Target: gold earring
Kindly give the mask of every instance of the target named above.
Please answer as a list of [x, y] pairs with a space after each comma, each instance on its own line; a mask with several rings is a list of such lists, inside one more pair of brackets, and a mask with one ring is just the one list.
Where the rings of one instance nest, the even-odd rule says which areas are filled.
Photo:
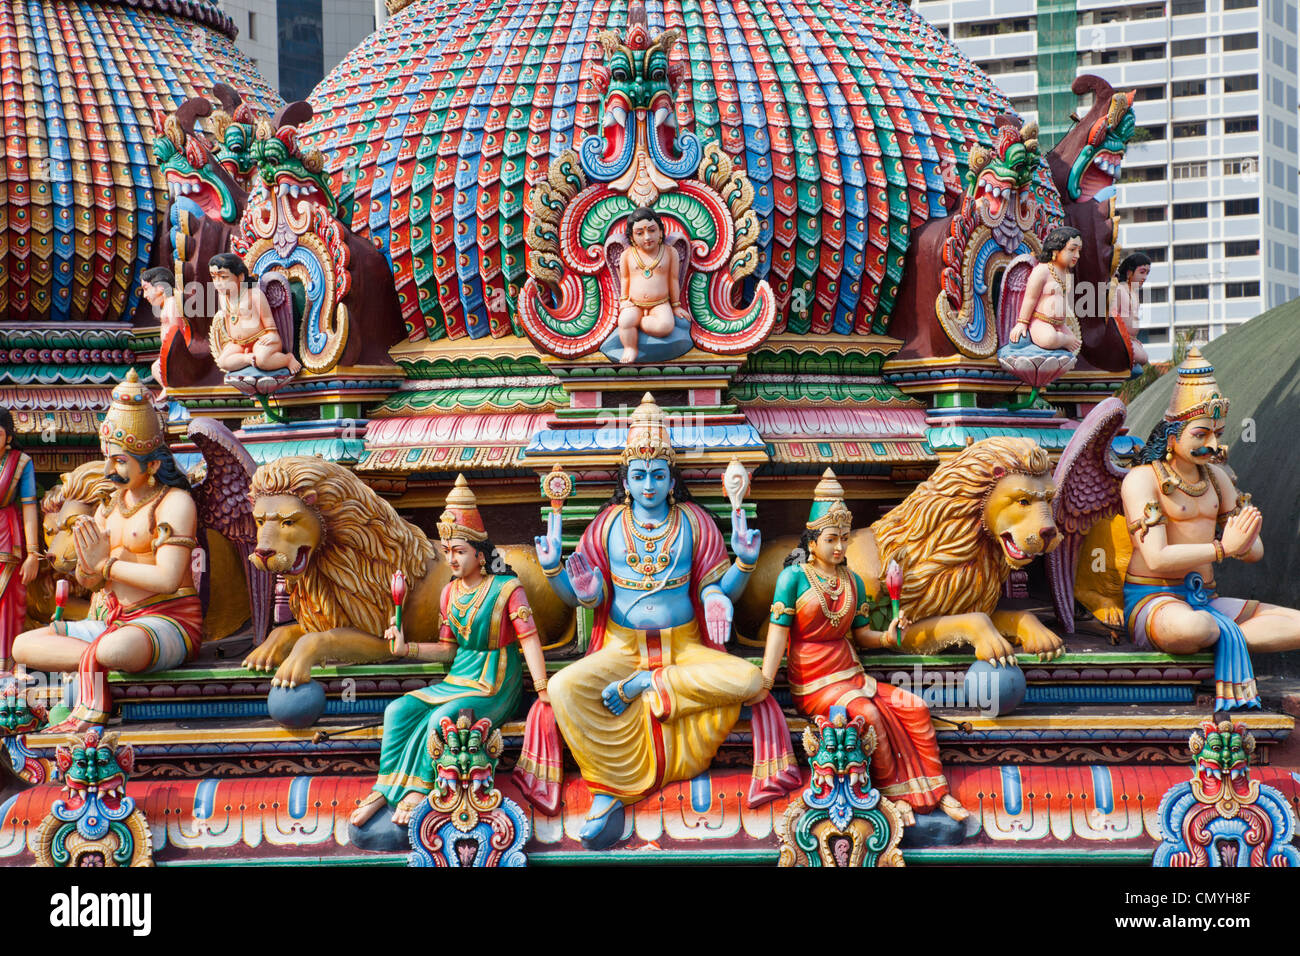
[[1174, 456], [1173, 447], [1168, 445], [1165, 457], [1167, 461], [1172, 461]]
[[671, 489], [669, 494], [668, 499], [670, 506], [675, 505], [675, 494]]
[[152, 487], [156, 486], [156, 477], [152, 472], [149, 476], [148, 483], [149, 486]]
[[631, 496], [629, 491], [625, 491], [624, 504], [629, 506], [631, 502]]

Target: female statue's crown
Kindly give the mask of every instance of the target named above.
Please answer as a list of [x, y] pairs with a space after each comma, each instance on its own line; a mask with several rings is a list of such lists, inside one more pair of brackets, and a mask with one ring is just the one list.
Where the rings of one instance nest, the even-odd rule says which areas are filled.
[[445, 502], [445, 509], [438, 521], [437, 528], [440, 540], [445, 541], [460, 539], [474, 542], [487, 540], [487, 533], [477, 506], [476, 498], [463, 475], [458, 475], [454, 485]]
[[1187, 422], [1199, 418], [1226, 419], [1229, 403], [1228, 399], [1223, 396], [1213, 375], [1214, 369], [1204, 358], [1197, 347], [1192, 346], [1177, 370], [1177, 378], [1165, 420], [1173, 422]]
[[671, 466], [676, 464], [676, 456], [671, 441], [669, 427], [662, 410], [655, 402], [651, 394], [647, 392], [633, 413], [629, 424], [626, 445], [621, 457], [622, 464], [632, 461], [664, 459]]
[[113, 389], [111, 406], [100, 426], [100, 441], [120, 446], [130, 453], [139, 456], [147, 455], [164, 443], [164, 433], [161, 421], [150, 394], [139, 380], [135, 369], [130, 369], [124, 380]]
[[827, 468], [814, 491], [814, 500], [806, 527], [810, 530], [819, 532], [827, 528], [834, 528], [847, 535], [852, 526], [852, 516], [844, 501], [844, 491], [833, 470]]

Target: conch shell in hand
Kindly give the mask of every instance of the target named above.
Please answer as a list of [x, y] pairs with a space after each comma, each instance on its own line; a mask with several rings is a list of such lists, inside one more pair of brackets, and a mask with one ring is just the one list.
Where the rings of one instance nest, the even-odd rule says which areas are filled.
[[739, 460], [733, 458], [724, 472], [722, 483], [733, 510], [739, 510], [750, 486], [750, 479], [749, 474]]

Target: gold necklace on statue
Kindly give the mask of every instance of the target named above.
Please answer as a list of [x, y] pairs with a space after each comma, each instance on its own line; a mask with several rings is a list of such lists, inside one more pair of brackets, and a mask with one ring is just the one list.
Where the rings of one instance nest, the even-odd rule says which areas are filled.
[[652, 265], [647, 267], [638, 247], [633, 246], [633, 251], [636, 257], [639, 267], [646, 278], [651, 278], [662, 261], [664, 252], [662, 244], [658, 256]]
[[[488, 590], [489, 576], [484, 576], [482, 582], [469, 589], [462, 580], [458, 581], [460, 593], [452, 595], [453, 613], [448, 615], [448, 621], [452, 626], [462, 644], [467, 643], [472, 633], [474, 620]], [[464, 617], [463, 621], [458, 619], [458, 614]]]
[[1162, 493], [1167, 494], [1176, 489], [1191, 497], [1201, 497], [1207, 492], [1210, 485], [1210, 476], [1205, 466], [1197, 464], [1198, 480], [1189, 483], [1180, 477], [1173, 468], [1158, 460], [1155, 463], [1161, 485]]
[[[622, 523], [627, 551], [626, 562], [628, 566], [644, 575], [648, 579], [654, 574], [668, 567], [670, 562], [669, 545], [675, 538], [680, 525], [680, 510], [674, 505], [662, 531], [655, 535], [645, 534], [637, 528], [630, 505], [623, 505]], [[645, 544], [644, 555], [637, 542]], [[660, 542], [665, 542], [662, 551], [657, 550]]]
[[154, 488], [150, 489], [145, 496], [139, 499], [135, 505], [126, 505], [125, 491], [118, 494], [116, 508], [123, 518], [130, 518], [164, 494], [170, 489], [164, 484], [159, 484]]
[[823, 613], [830, 625], [834, 628], [852, 609], [852, 602], [846, 600], [840, 610], [831, 610], [830, 602], [837, 600], [846, 587], [848, 578], [843, 566], [837, 566], [833, 580], [827, 580], [820, 571], [814, 568], [811, 561], [806, 561], [803, 566], [805, 576], [818, 599]]

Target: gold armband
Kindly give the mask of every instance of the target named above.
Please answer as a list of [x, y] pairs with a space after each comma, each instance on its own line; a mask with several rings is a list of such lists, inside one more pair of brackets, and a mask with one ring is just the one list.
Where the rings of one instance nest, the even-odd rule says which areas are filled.
[[780, 617], [789, 614], [796, 614], [795, 609], [787, 607], [781, 601], [775, 601], [771, 606], [770, 612], [771, 616]]
[[738, 558], [735, 561], [736, 568], [743, 573], [750, 573], [754, 571], [756, 567], [756, 562], [747, 564]]
[[558, 576], [563, 569], [563, 564], [562, 562], [552, 569], [542, 568], [543, 572], [546, 577], [551, 578]]
[[509, 613], [510, 619], [526, 622], [534, 615], [529, 605], [524, 605]]

